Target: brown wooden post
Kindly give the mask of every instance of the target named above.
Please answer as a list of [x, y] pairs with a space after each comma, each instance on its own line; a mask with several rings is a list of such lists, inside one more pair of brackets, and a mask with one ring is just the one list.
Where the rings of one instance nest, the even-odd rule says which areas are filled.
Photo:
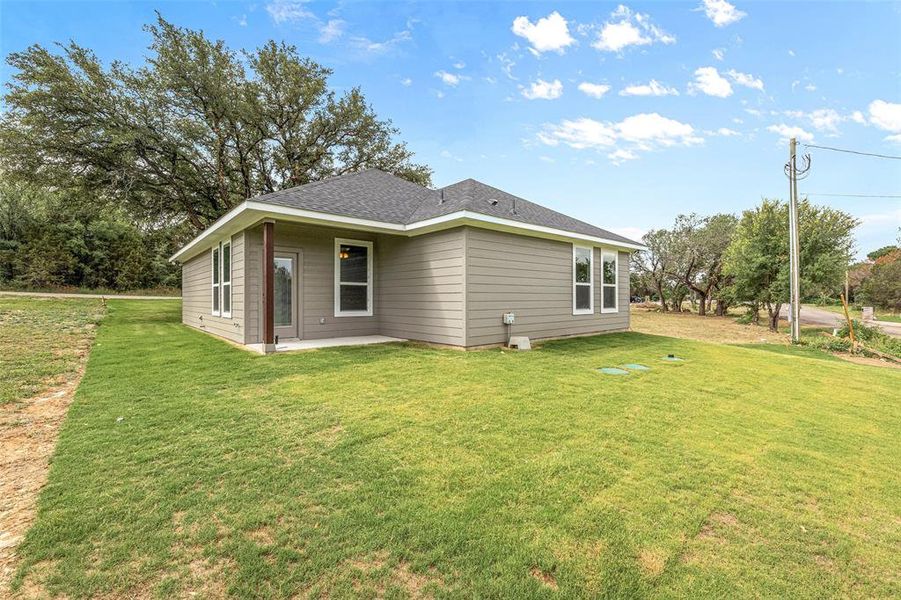
[[274, 350], [274, 223], [270, 221], [263, 223], [263, 335], [264, 344], [266, 352]]

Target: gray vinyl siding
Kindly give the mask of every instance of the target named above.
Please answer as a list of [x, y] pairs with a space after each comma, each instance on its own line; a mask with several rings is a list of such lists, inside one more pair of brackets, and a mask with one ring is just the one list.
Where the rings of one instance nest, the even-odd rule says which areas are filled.
[[[302, 252], [298, 273], [301, 288], [300, 309], [301, 336], [305, 339], [318, 339], [351, 336], [379, 335], [378, 270], [380, 262], [377, 235], [364, 232], [323, 227], [277, 222], [275, 226], [275, 251]], [[374, 242], [373, 253], [374, 276], [373, 281], [373, 317], [334, 317], [334, 241], [335, 237]], [[250, 343], [260, 343], [262, 336], [262, 236], [261, 226], [249, 230], [249, 260], [255, 275], [248, 282], [247, 306], [248, 320], [252, 320]]]
[[183, 264], [182, 283], [182, 299], [183, 323], [207, 332], [242, 344], [246, 343], [245, 334], [245, 305], [244, 301], [245, 263], [245, 252], [244, 233], [239, 233], [231, 237], [232, 283], [232, 318], [212, 316], [212, 268], [211, 249], [207, 249]]
[[376, 243], [379, 263], [376, 291], [378, 300], [376, 304], [382, 335], [460, 346], [465, 344], [464, 323], [464, 228], [458, 228], [410, 238], [381, 235]]
[[[275, 225], [275, 251], [301, 252], [298, 274], [300, 281], [300, 336], [305, 339], [381, 335], [466, 347], [506, 343], [506, 329], [500, 318], [505, 311], [517, 313], [513, 333], [538, 339], [624, 330], [629, 328], [629, 253], [618, 252], [618, 313], [601, 313], [601, 248], [594, 248], [594, 315], [572, 315], [572, 244], [466, 226], [412, 237], [407, 237], [280, 222]], [[183, 321], [188, 325], [240, 343], [260, 343], [262, 336], [262, 228], [258, 225], [232, 237], [232, 318], [211, 316], [211, 257], [209, 249], [183, 264]], [[373, 242], [373, 315], [369, 317], [334, 317], [334, 241], [336, 237]]]
[[476, 346], [504, 343], [506, 339], [506, 328], [502, 323], [502, 313], [511, 311], [516, 314], [513, 335], [525, 335], [535, 339], [587, 334], [629, 329], [629, 253], [618, 252], [618, 288], [619, 312], [601, 314], [601, 248], [595, 248], [593, 265], [594, 291], [594, 313], [589, 315], [572, 315], [572, 244], [469, 227], [466, 240], [466, 301], [467, 307], [466, 346]]

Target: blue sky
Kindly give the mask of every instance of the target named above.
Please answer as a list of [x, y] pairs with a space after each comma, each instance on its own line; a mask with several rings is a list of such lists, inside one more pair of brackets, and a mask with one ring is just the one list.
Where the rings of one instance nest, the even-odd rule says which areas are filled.
[[[822, 2], [786, 3], [713, 0], [624, 3], [382, 3], [261, 0], [254, 2], [0, 2], [0, 47], [4, 55], [36, 43], [74, 40], [95, 50], [102, 59], [139, 63], [149, 42], [140, 27], [154, 19], [154, 9], [176, 24], [200, 29], [236, 48], [254, 48], [272, 37], [296, 45], [302, 52], [334, 70], [331, 84], [339, 91], [359, 84], [380, 116], [392, 119], [420, 161], [432, 166], [437, 186], [472, 177], [591, 222], [636, 238], [647, 229], [669, 225], [678, 213], [740, 212], [764, 196], [785, 198], [788, 185], [781, 169], [787, 157], [787, 136], [794, 134], [802, 142], [901, 156], [901, 3]], [[813, 169], [801, 192], [828, 194], [901, 195], [901, 162], [812, 149]], [[894, 198], [850, 198], [811, 195], [812, 200], [846, 210], [864, 221], [856, 233], [861, 253], [896, 241], [901, 223], [901, 200]], [[12, 73], [4, 64], [0, 77], [6, 82]]]

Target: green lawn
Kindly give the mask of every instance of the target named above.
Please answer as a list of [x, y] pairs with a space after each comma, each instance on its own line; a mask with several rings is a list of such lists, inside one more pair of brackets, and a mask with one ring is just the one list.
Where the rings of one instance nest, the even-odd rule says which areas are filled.
[[[17, 586], [73, 597], [172, 595], [263, 597], [725, 597], [891, 597], [901, 590], [901, 486], [896, 465], [901, 464], [901, 371], [830, 360], [815, 352], [768, 351], [636, 334], [621, 334], [554, 342], [532, 352], [464, 352], [394, 344], [258, 357], [180, 325], [178, 302], [112, 301], [63, 431], [40, 502], [38, 520], [24, 542]], [[595, 369], [632, 362], [647, 364], [652, 370], [618, 377], [599, 374]], [[672, 364], [659, 359], [670, 352], [686, 359]]]
[[95, 326], [105, 312], [100, 300], [72, 300], [0, 297], [0, 405], [30, 397], [73, 376], [81, 364], [84, 353], [89, 349]]

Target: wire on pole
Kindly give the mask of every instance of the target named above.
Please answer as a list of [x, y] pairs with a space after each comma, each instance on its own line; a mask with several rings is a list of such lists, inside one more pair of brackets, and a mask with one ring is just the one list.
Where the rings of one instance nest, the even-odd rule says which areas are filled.
[[866, 152], [840, 148], [808, 144], [800, 144], [807, 148], [812, 148], [859, 155], [887, 159], [901, 160], [901, 156], [887, 155], [883, 154]]

